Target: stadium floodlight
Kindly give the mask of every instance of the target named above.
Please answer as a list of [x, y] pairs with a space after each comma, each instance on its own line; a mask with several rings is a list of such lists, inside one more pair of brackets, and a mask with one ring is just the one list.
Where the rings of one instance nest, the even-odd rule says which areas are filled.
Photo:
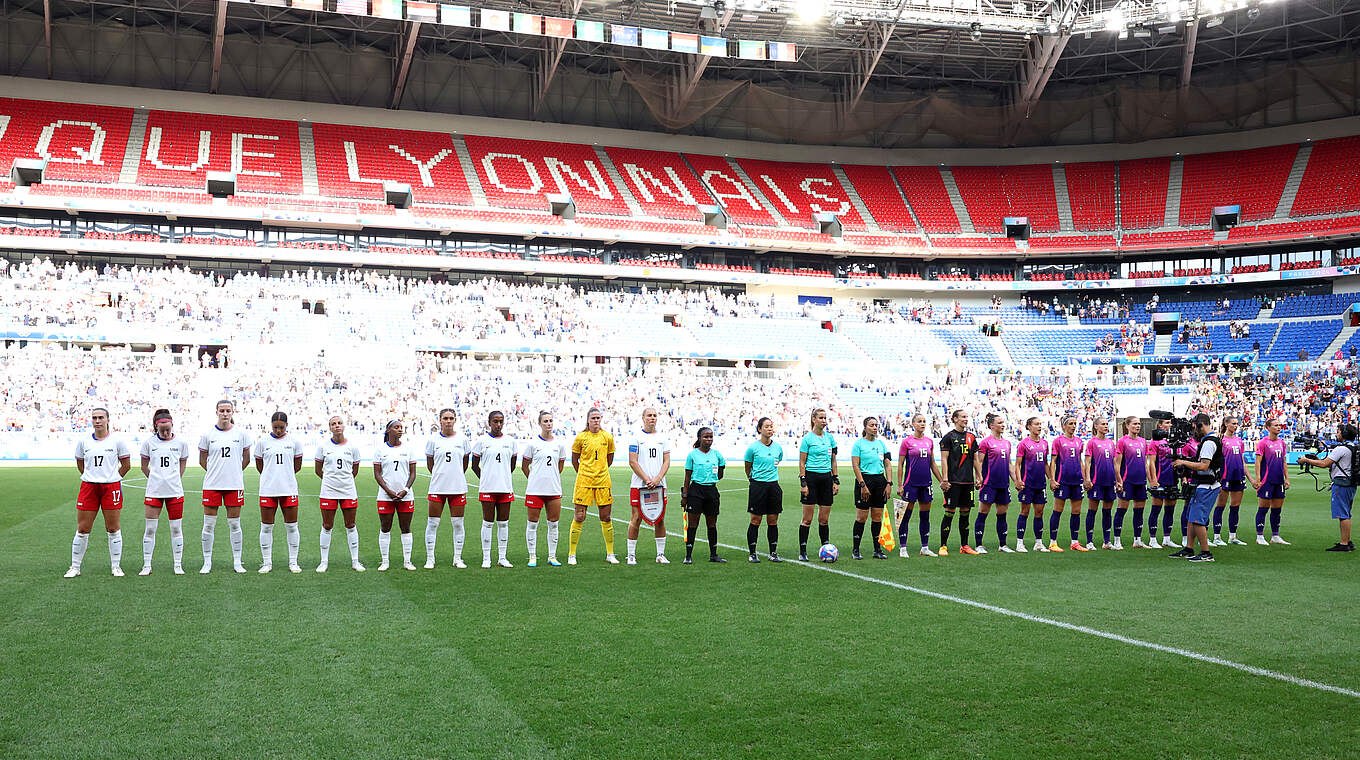
[[796, 4], [796, 11], [798, 19], [805, 24], [810, 24], [814, 23], [823, 17], [827, 11], [827, 3], [823, 0], [797, 0]]

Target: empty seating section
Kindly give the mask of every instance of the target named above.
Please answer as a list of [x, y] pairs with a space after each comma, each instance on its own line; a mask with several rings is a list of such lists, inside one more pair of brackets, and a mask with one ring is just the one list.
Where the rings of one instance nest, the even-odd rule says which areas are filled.
[[[1255, 323], [1250, 325], [1250, 335], [1242, 338], [1232, 338], [1229, 325], [1223, 324], [1207, 326], [1208, 337], [1214, 353], [1250, 352], [1254, 343], [1259, 342], [1263, 351], [1270, 346], [1278, 328], [1276, 324]], [[1170, 352], [1175, 353], [1184, 350], [1184, 346], [1173, 342]], [[1202, 345], [1205, 338], [1196, 338], [1196, 342]]]
[[1205, 225], [1209, 223], [1213, 206], [1241, 205], [1241, 219], [1247, 221], [1265, 219], [1274, 215], [1299, 147], [1292, 144], [1252, 150], [1187, 155], [1184, 159], [1179, 218], [1182, 225]]
[[415, 202], [446, 204], [469, 207], [473, 205], [472, 195], [456, 154], [452, 136], [442, 133], [321, 124], [312, 127], [319, 189], [324, 195], [348, 198], [383, 199], [383, 180], [409, 184]]
[[1059, 225], [1051, 165], [982, 166], [955, 166], [951, 171], [975, 229], [980, 232], [1005, 232], [1004, 217], [1028, 217], [1032, 230], [1039, 232], [1056, 232]]
[[619, 190], [609, 177], [606, 169], [591, 146], [562, 143], [477, 136], [466, 136], [465, 142], [484, 191], [491, 205], [514, 208], [548, 209], [546, 194], [566, 194], [571, 196], [580, 211], [628, 218], [631, 213]]
[[849, 196], [828, 164], [778, 162], [750, 159], [736, 160], [762, 193], [791, 225], [802, 227], [817, 227], [812, 215], [817, 212], [836, 214], [846, 230], [867, 230], [867, 225], [849, 200]]
[[1074, 228], [1078, 230], [1112, 230], [1116, 229], [1115, 200], [1116, 177], [1114, 162], [1079, 162], [1064, 165], [1069, 200]]
[[236, 190], [298, 195], [303, 191], [298, 128], [296, 122], [203, 114], [152, 111], [149, 115], [142, 153], [137, 168], [138, 184], [204, 189], [207, 171], [236, 173]]
[[726, 210], [730, 219], [740, 224], [748, 224], [769, 227], [777, 227], [777, 222], [760, 202], [760, 194], [741, 180], [739, 176], [723, 157], [686, 154], [685, 158], [704, 185]]
[[929, 166], [899, 166], [891, 168], [909, 205], [927, 233], [956, 233], [962, 229], [938, 168]]
[[1318, 359], [1342, 329], [1342, 320], [1323, 320], [1319, 321], [1281, 322], [1279, 334], [1263, 359], [1270, 361], [1295, 361], [1301, 358], [1300, 351], [1304, 351], [1307, 359]]
[[713, 205], [713, 200], [678, 153], [622, 148], [605, 148], [612, 163], [645, 213], [654, 216], [673, 219], [698, 220], [700, 217], [696, 205]]
[[[1112, 332], [1110, 328], [1073, 328], [1069, 329], [1015, 329], [1002, 331], [1002, 339], [1014, 363], [1021, 366], [1045, 364], [1066, 364], [1070, 356], [1088, 355], [1096, 353], [1095, 348], [1098, 340]], [[1118, 336], [1117, 328], [1113, 333]]]
[[1006, 325], [1063, 325], [1067, 322], [1066, 317], [1051, 313], [1040, 313], [1034, 310], [1010, 306], [999, 309], [994, 309], [988, 306], [965, 306], [960, 309], [964, 316], [971, 318], [978, 323], [986, 323], [998, 321]]
[[[923, 329], [918, 325], [905, 325], [849, 322], [838, 326], [838, 331], [866, 354], [881, 362], [894, 362], [903, 366], [944, 364], [955, 358], [959, 345], [968, 339], [957, 339], [951, 330]], [[971, 346], [963, 360], [980, 364], [987, 364], [989, 356], [995, 363], [995, 353], [983, 338], [981, 347], [976, 350]], [[975, 328], [965, 328], [968, 333], [982, 337]]]
[[864, 361], [864, 355], [842, 337], [821, 327], [821, 323], [811, 320], [737, 319], [723, 319], [706, 326], [688, 325], [689, 329], [702, 346], [726, 346], [737, 350], [737, 356], [799, 357], [847, 362]]
[[1290, 211], [1290, 215], [1297, 216], [1354, 211], [1360, 208], [1360, 135], [1319, 141], [1314, 143], [1302, 180]]
[[0, 175], [7, 179], [14, 159], [48, 160], [44, 178], [103, 183], [117, 182], [122, 164], [132, 118], [132, 109], [63, 103], [56, 103], [0, 98]]
[[1156, 228], [1163, 226], [1164, 220], [1170, 168], [1170, 158], [1153, 158], [1119, 162], [1120, 220], [1122, 229]]
[[1179, 312], [1182, 323], [1196, 319], [1211, 321], [1253, 320], [1259, 315], [1260, 302], [1253, 298], [1229, 300], [1229, 307], [1225, 310], [1221, 308], [1221, 303], [1214, 301], [1172, 302], [1162, 301], [1158, 310], [1160, 313]]
[[880, 228], [890, 231], [914, 233], [919, 230], [888, 168], [881, 166], [845, 165], [842, 169], [862, 201]]
[[1360, 293], [1340, 293], [1338, 294], [1312, 295], [1288, 298], [1277, 301], [1272, 312], [1272, 318], [1281, 318], [1341, 315], [1352, 303], [1360, 302]]

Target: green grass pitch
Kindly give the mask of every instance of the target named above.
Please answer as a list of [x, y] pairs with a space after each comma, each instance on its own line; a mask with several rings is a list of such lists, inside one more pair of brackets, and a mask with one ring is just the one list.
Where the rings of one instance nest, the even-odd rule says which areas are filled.
[[[302, 575], [288, 574], [282, 529], [275, 533], [276, 572], [259, 577], [258, 516], [250, 471], [244, 523], [247, 576], [232, 574], [225, 520], [218, 527], [215, 573], [199, 577], [201, 509], [186, 508], [185, 577], [171, 575], [168, 529], [159, 530], [155, 574], [141, 579], [141, 491], [126, 486], [124, 579], [110, 577], [102, 521], [97, 521], [81, 578], [65, 581], [77, 483], [74, 467], [0, 468], [0, 644], [0, 756], [7, 758], [495, 757], [499, 758], [1092, 757], [1354, 758], [1360, 756], [1359, 567], [1356, 556], [1321, 551], [1337, 539], [1324, 498], [1300, 475], [1286, 504], [1283, 533], [1294, 546], [1221, 548], [1215, 565], [1194, 566], [1153, 551], [1001, 555], [989, 521], [987, 556], [850, 561], [852, 510], [844, 493], [832, 515], [832, 540], [842, 549], [841, 574], [793, 563], [748, 565], [744, 550], [723, 549], [729, 564], [682, 566], [683, 541], [670, 538], [671, 566], [656, 566], [649, 532], [644, 528], [637, 567], [604, 565], [598, 520], [587, 521], [578, 567], [525, 567], [523, 501], [511, 513], [511, 569], [480, 570], [477, 508], [470, 505], [464, 571], [452, 569], [449, 524], [441, 526], [438, 569], [378, 573], [374, 487], [368, 467], [361, 471], [360, 548], [369, 573], [351, 572], [342, 530], [336, 533], [330, 573], [318, 575], [316, 478], [303, 470]], [[1295, 682], [868, 581], [878, 579], [1317, 682]], [[740, 472], [728, 471], [719, 541], [744, 546], [745, 498]], [[796, 473], [786, 470], [780, 553], [797, 555]], [[416, 565], [423, 563], [424, 501], [418, 498], [414, 525]], [[614, 471], [616, 514], [626, 519], [626, 472]], [[1255, 507], [1249, 492], [1241, 527], [1250, 542]], [[940, 509], [937, 497], [931, 541], [938, 546]], [[616, 522], [617, 550], [624, 554], [625, 525]], [[680, 531], [679, 511], [672, 502], [668, 527]], [[201, 472], [191, 468], [185, 486], [197, 489]]]

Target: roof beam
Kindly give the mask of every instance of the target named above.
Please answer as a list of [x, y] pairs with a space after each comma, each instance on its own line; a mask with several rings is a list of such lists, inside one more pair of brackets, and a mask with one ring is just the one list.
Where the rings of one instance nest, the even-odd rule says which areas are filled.
[[398, 65], [394, 83], [391, 101], [389, 105], [391, 109], [399, 108], [409, 74], [411, 61], [422, 24], [418, 22], [411, 22], [409, 26]]
[[863, 45], [853, 56], [852, 61], [853, 72], [848, 85], [843, 108], [843, 114], [848, 115], [854, 112], [896, 28], [896, 23], [872, 22], [866, 32]]
[[[542, 53], [541, 64], [536, 74], [537, 84], [534, 95], [533, 112], [536, 116], [544, 103], [548, 92], [553, 81], [567, 42], [565, 38], [547, 37]], [[565, 0], [562, 6], [566, 16], [573, 19], [577, 16], [584, 0]]]
[[[685, 56], [682, 66], [674, 77], [669, 100], [669, 115], [673, 117], [678, 116], [687, 105], [694, 93], [712, 57], [700, 54], [699, 56]], [[727, 8], [715, 22], [712, 34], [721, 34], [730, 22], [735, 12], [735, 8]]]
[[1006, 143], [1011, 142], [1018, 133], [1023, 122], [1030, 117], [1058, 63], [1071, 37], [1071, 26], [1082, 4], [1082, 0], [1064, 0], [1053, 10], [1058, 28], [1057, 34], [1036, 36], [1026, 45], [1025, 56], [1021, 61], [1019, 81], [1013, 94], [1012, 105], [1013, 112], [1006, 129]]
[[44, 27], [45, 37], [46, 65], [47, 78], [53, 78], [54, 72], [53, 55], [52, 34], [51, 13], [50, 0], [43, 0]]
[[217, 93], [219, 88], [226, 15], [228, 0], [218, 0], [214, 24], [211, 75], [209, 93]]
[[1179, 81], [1179, 88], [1183, 96], [1189, 87], [1197, 40], [1199, 25], [1198, 18], [1186, 22], [1185, 36]]

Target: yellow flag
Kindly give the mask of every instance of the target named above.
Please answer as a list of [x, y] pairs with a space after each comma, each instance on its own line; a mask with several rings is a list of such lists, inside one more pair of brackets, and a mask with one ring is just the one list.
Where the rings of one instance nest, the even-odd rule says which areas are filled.
[[896, 547], [897, 532], [894, 526], [894, 517], [893, 510], [883, 509], [883, 520], [878, 539], [880, 545], [885, 552], [892, 552]]

